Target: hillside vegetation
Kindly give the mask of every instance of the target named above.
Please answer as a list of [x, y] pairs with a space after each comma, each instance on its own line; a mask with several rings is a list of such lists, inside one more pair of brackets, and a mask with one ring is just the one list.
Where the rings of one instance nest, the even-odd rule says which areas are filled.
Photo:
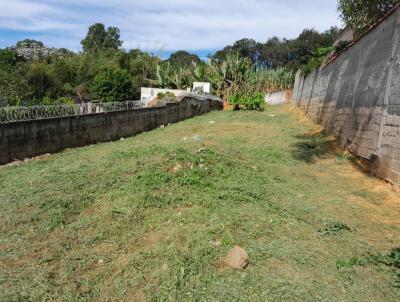
[[42, 42], [29, 39], [18, 42], [13, 46], [0, 50], [0, 106], [67, 104], [92, 100], [96, 101], [110, 102], [140, 99], [140, 90], [142, 86], [178, 89], [191, 88], [194, 81], [205, 81], [211, 83], [215, 94], [227, 100], [231, 95], [236, 95], [238, 87], [245, 85], [258, 93], [291, 87], [293, 82], [293, 74], [301, 64], [305, 64], [318, 48], [331, 46], [338, 29], [334, 27], [322, 33], [309, 29], [304, 30], [297, 38], [289, 40], [274, 37], [265, 42], [259, 42], [249, 39], [242, 39], [207, 58], [202, 58], [183, 50], [172, 53], [169, 58], [161, 58], [161, 53], [155, 54], [136, 49], [126, 50], [122, 48], [123, 44], [117, 27], [106, 27], [100, 22], [89, 27], [87, 35], [81, 41], [82, 51], [77, 53], [64, 49], [47, 48]]

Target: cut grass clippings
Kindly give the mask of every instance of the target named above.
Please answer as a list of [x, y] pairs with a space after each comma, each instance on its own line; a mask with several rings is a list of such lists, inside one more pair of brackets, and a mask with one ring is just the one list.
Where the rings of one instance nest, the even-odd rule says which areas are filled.
[[[289, 106], [270, 107], [264, 112], [214, 112], [120, 141], [73, 149], [38, 160], [0, 168], [0, 301], [400, 301], [400, 293], [396, 285], [397, 264], [388, 265], [392, 251], [400, 244], [400, 197], [383, 182], [363, 173], [350, 161], [332, 151], [333, 139]], [[249, 253], [250, 263], [246, 270], [238, 271], [226, 267], [219, 262], [237, 244]], [[385, 261], [362, 261], [372, 255], [389, 255]]]

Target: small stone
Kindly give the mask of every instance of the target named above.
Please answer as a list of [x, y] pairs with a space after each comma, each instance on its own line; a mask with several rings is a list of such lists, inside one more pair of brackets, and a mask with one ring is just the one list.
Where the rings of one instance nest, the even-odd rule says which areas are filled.
[[224, 260], [225, 263], [230, 267], [235, 269], [242, 270], [244, 269], [249, 265], [250, 261], [249, 257], [247, 253], [244, 249], [239, 246], [235, 246], [234, 248], [229, 251], [227, 256]]
[[176, 173], [183, 168], [182, 167], [179, 163], [173, 168], [173, 172]]

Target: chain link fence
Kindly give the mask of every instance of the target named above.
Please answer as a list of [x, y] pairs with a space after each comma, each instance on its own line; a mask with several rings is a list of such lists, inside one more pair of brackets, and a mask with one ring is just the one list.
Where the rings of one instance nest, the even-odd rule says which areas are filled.
[[142, 108], [145, 105], [140, 101], [127, 101], [125, 102], [99, 103], [90, 103], [67, 105], [32, 106], [0, 107], [0, 123], [4, 123], [22, 121], [43, 119], [70, 116], [75, 116], [89, 114], [104, 113], [108, 112], [119, 111]]

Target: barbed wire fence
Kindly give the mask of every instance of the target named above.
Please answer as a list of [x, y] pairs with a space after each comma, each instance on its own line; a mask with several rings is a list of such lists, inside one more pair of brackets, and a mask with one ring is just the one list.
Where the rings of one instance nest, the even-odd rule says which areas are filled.
[[76, 116], [90, 114], [96, 114], [142, 108], [145, 106], [142, 101], [127, 101], [125, 102], [95, 103], [89, 103], [66, 105], [49, 105], [27, 106], [14, 106], [0, 107], [0, 123], [5, 123], [21, 121], [35, 120], [53, 118], [71, 116]]

